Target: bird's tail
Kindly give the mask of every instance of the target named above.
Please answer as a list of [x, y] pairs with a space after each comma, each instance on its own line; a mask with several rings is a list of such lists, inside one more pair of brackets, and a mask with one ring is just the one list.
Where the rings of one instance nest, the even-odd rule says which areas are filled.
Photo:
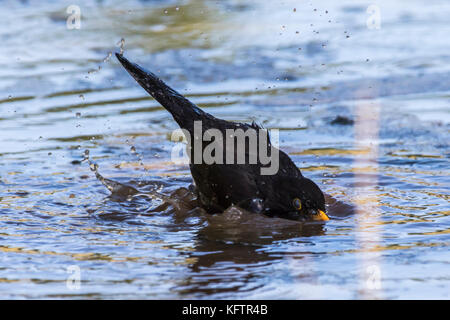
[[192, 125], [195, 120], [200, 120], [211, 115], [209, 115], [176, 91], [168, 86], [155, 75], [151, 72], [147, 71], [138, 65], [133, 63], [128, 60], [121, 54], [116, 53], [117, 58], [123, 66], [134, 79], [156, 100], [166, 109], [170, 112], [175, 120], [181, 128], [190, 130]]

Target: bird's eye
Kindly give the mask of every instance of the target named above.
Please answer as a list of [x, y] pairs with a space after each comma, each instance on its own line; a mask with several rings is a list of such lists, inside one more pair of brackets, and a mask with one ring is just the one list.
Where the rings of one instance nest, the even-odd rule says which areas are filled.
[[301, 200], [298, 198], [294, 198], [292, 203], [295, 209], [297, 210], [301, 210], [302, 206]]

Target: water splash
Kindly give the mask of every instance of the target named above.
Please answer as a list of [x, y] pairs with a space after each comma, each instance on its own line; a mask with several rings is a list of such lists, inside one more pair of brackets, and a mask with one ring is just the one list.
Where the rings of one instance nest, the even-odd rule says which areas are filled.
[[184, 207], [183, 204], [183, 200], [176, 197], [167, 196], [154, 189], [146, 192], [141, 192], [135, 188], [104, 177], [99, 173], [99, 167], [97, 163], [93, 162], [90, 158], [90, 152], [87, 148], [83, 153], [83, 162], [87, 162], [91, 171], [95, 174], [96, 178], [110, 191], [112, 196], [118, 198], [126, 198], [128, 201], [136, 197], [146, 197], [152, 200], [162, 201], [166, 203], [171, 204], [175, 209], [180, 210]]
[[109, 52], [107, 56], [103, 59], [104, 64], [105, 63], [109, 61], [112, 55], [112, 52]]
[[120, 50], [120, 54], [122, 55], [124, 51], [125, 38], [124, 40], [124, 38], [120, 38], [122, 39], [118, 42], [117, 43], [116, 45], [119, 46]]
[[93, 162], [90, 158], [90, 152], [87, 148], [83, 154], [83, 162], [86, 161], [89, 165], [90, 170], [95, 173], [96, 178], [110, 191], [113, 196], [123, 197], [127, 197], [138, 194], [139, 192], [137, 189], [103, 177], [99, 172], [99, 167], [97, 163]]
[[130, 152], [134, 155], [136, 156], [140, 166], [143, 168], [144, 172], [143, 176], [141, 177], [141, 181], [147, 177], [148, 177], [149, 173], [148, 169], [145, 165], [143, 161], [143, 154], [137, 151], [136, 147], [129, 142], [129, 140], [126, 140], [126, 142], [129, 146], [130, 144]]

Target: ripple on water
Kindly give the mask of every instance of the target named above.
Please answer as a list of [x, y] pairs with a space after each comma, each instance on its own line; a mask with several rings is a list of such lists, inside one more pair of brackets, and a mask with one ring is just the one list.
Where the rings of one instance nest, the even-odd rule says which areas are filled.
[[[383, 1], [383, 27], [379, 30], [362, 29], [359, 22], [367, 4], [325, 1], [313, 8], [292, 2], [210, 3], [192, 0], [176, 6], [157, 2], [130, 2], [119, 12], [112, 1], [104, 1], [101, 6], [83, 0], [83, 30], [65, 30], [65, 5], [42, 0], [39, 4], [14, 3], [0, 14], [5, 27], [0, 31], [5, 59], [0, 59], [0, 198], [0, 298], [259, 298], [448, 298], [450, 229], [449, 180], [448, 45], [435, 39], [447, 39], [449, 4], [442, 2], [409, 5], [406, 21], [403, 5]], [[280, 128], [280, 144], [306, 176], [316, 181], [327, 194], [327, 209], [332, 219], [325, 224], [302, 223], [257, 215], [232, 207], [220, 215], [209, 215], [197, 206], [188, 166], [171, 163], [170, 132], [177, 127], [170, 115], [133, 82], [110, 55], [118, 49], [152, 70], [207, 111], [226, 120], [258, 122], [270, 129]], [[81, 289], [74, 291], [65, 286], [70, 265], [81, 269]], [[369, 290], [364, 284], [367, 270], [381, 271], [381, 290]], [[369, 139], [359, 139], [363, 128], [377, 134]], [[370, 120], [363, 127], [358, 121], [366, 115]], [[414, 34], [420, 43], [404, 35]]]

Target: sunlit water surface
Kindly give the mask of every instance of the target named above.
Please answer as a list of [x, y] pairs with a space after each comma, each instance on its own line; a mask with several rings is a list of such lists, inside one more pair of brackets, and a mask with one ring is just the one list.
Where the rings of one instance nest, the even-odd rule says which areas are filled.
[[[0, 106], [0, 298], [138, 298], [215, 299], [228, 298], [313, 299], [402, 298], [449, 298], [450, 280], [449, 130], [450, 126], [450, 23], [450, 3], [443, 1], [379, 1], [380, 25], [367, 25], [367, 3], [360, 1], [321, 1], [320, 5], [304, 1], [155, 1], [80, 1], [81, 29], [67, 30], [67, 8], [71, 3], [8, 1], [1, 3]], [[112, 54], [122, 46], [127, 57], [149, 68], [204, 109], [218, 117], [239, 121], [256, 121], [267, 128], [280, 128], [280, 144], [306, 176], [316, 181], [327, 194], [330, 221], [324, 224], [309, 224], [249, 214], [234, 207], [215, 217], [196, 207], [188, 166], [172, 163], [170, 134], [177, 126], [168, 113], [153, 100], [125, 73]], [[102, 177], [138, 190], [140, 194], [126, 195], [124, 189], [111, 193], [92, 171], [97, 166]], [[80, 285], [70, 281], [80, 270]], [[90, 162], [82, 161], [88, 149]]]

